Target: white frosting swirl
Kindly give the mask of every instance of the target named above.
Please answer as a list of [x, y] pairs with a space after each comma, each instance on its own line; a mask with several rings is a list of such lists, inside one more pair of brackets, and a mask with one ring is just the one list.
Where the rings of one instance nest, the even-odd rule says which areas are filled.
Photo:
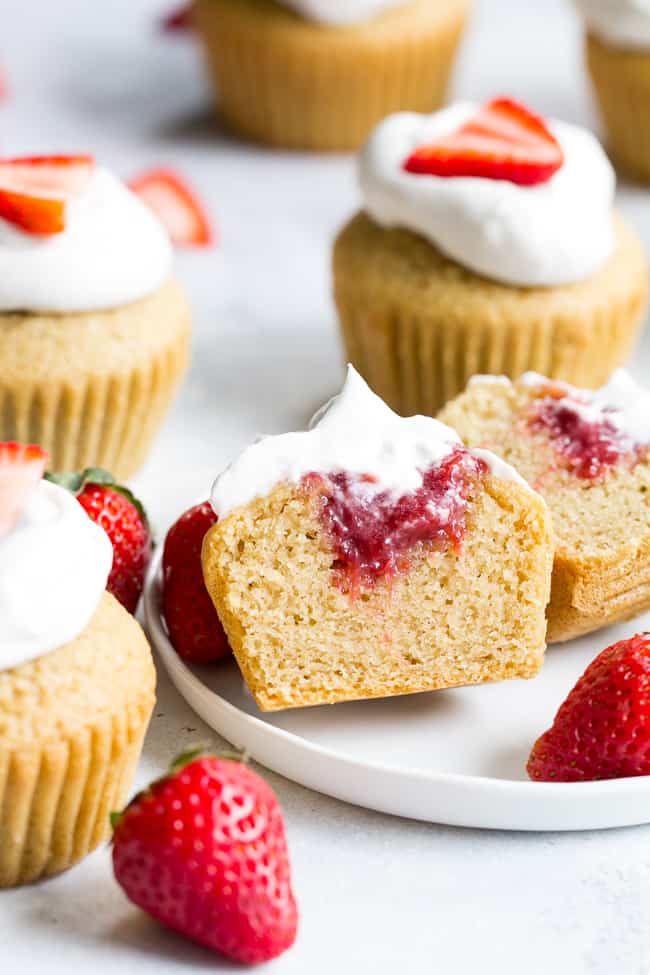
[[307, 19], [325, 24], [342, 26], [360, 23], [371, 19], [388, 9], [406, 5], [410, 0], [280, 0], [284, 5], [289, 7]]
[[611, 256], [614, 245], [612, 214], [615, 185], [614, 172], [598, 141], [586, 130], [564, 123], [553, 123], [549, 126], [563, 148], [565, 163], [548, 182], [533, 186], [520, 186], [508, 181], [468, 177], [447, 178], [409, 173], [402, 166], [413, 150], [455, 130], [477, 112], [477, 105], [458, 104], [430, 116], [403, 112], [385, 119], [371, 136], [361, 155], [360, 177], [366, 213], [383, 227], [404, 227], [424, 236], [446, 255], [471, 270], [492, 279], [517, 286], [553, 286], [579, 281], [598, 271]]
[[19, 521], [7, 535], [0, 538], [0, 670], [15, 667], [57, 648], [76, 638], [85, 628], [98, 606], [112, 565], [113, 549], [107, 534], [89, 518], [74, 496], [61, 487], [42, 480], [31, 497]]
[[[346, 380], [341, 393], [317, 412], [308, 431], [265, 437], [248, 447], [217, 479], [212, 490], [211, 503], [220, 519], [256, 498], [267, 494], [280, 482], [298, 483], [305, 474], [345, 471], [352, 474], [373, 476], [375, 483], [363, 485], [366, 491], [389, 492], [397, 498], [422, 487], [424, 473], [432, 466], [439, 463], [462, 442], [455, 431], [433, 418], [421, 416], [401, 417], [392, 411], [366, 384], [353, 367], [349, 366]], [[514, 480], [528, 487], [513, 468], [488, 451], [473, 449], [472, 453], [486, 462], [494, 476], [504, 480]]]
[[0, 219], [0, 312], [19, 311], [69, 313], [116, 307], [144, 297], [158, 288], [169, 275], [172, 257], [171, 244], [164, 228], [148, 207], [120, 181], [104, 168], [96, 168], [85, 191], [68, 202], [65, 228], [61, 233], [46, 237], [31, 236], [5, 220]]
[[650, 0], [575, 0], [576, 6], [584, 19], [588, 30], [601, 40], [615, 47], [638, 49], [650, 48]]

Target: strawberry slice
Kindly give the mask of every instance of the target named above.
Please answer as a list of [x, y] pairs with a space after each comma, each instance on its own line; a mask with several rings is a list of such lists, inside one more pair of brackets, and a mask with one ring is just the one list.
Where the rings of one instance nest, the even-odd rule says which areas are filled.
[[473, 177], [508, 181], [520, 185], [534, 185], [546, 182], [559, 170], [564, 161], [562, 148], [542, 118], [512, 99], [500, 98], [488, 103], [457, 130], [415, 150], [404, 163], [403, 168], [409, 173], [445, 177]]
[[214, 237], [206, 211], [194, 193], [183, 179], [170, 169], [156, 168], [147, 171], [129, 182], [129, 186], [156, 215], [164, 225], [173, 243], [178, 246], [205, 247], [212, 245]]
[[0, 442], [0, 537], [8, 533], [17, 522], [28, 501], [30, 496], [40, 481], [44, 473], [48, 455], [38, 446], [21, 444], [14, 442]]
[[33, 235], [51, 235], [59, 233], [65, 229], [67, 203], [73, 197], [83, 192], [93, 172], [95, 160], [90, 155], [70, 156], [56, 155], [0, 160], [0, 217]]
[[163, 31], [172, 33], [190, 30], [193, 28], [192, 17], [192, 9], [193, 3], [190, 2], [173, 9], [171, 12], [164, 16], [161, 25]]

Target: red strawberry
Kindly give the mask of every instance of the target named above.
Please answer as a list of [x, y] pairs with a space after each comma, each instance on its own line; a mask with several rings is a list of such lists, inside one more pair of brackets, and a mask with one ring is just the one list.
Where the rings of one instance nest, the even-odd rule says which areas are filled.
[[14, 224], [29, 233], [37, 235], [53, 235], [65, 229], [66, 203], [85, 188], [94, 168], [94, 159], [90, 156], [43, 156], [0, 160], [0, 217]]
[[171, 170], [162, 168], [152, 169], [129, 181], [129, 186], [156, 215], [165, 227], [173, 243], [179, 246], [207, 247], [213, 243], [213, 235], [206, 212], [199, 200], [183, 179]]
[[558, 711], [552, 727], [539, 738], [532, 749], [527, 768], [531, 779], [542, 781], [565, 782], [585, 781], [645, 775], [650, 775], [650, 634], [646, 633], [619, 642], [604, 650], [588, 667]]
[[47, 460], [47, 454], [38, 446], [21, 444], [14, 442], [0, 442], [0, 537], [9, 532], [18, 520], [30, 496], [43, 476]]
[[476, 177], [508, 181], [522, 185], [532, 185], [547, 182], [563, 164], [564, 156], [560, 145], [543, 120], [520, 103], [506, 98], [498, 98], [484, 105], [476, 115], [454, 132], [436, 139], [431, 143], [416, 149], [404, 163], [404, 169], [410, 173], [448, 177]]
[[90, 468], [79, 474], [47, 474], [49, 479], [64, 486], [74, 494], [90, 518], [102, 527], [108, 535], [113, 547], [113, 564], [106, 587], [130, 613], [135, 612], [143, 588], [146, 571], [150, 561], [152, 549], [152, 539], [147, 517], [141, 504], [128, 489], [115, 483], [112, 475], [99, 468]]
[[163, 18], [162, 23], [162, 29], [167, 32], [183, 31], [192, 29], [192, 11], [193, 3], [191, 2], [174, 9]]
[[272, 789], [256, 773], [238, 761], [211, 756], [197, 757], [196, 751], [178, 760], [168, 774], [134, 799], [121, 816], [114, 817], [113, 863], [116, 879], [133, 902], [167, 926], [201, 944], [239, 962], [254, 964], [273, 959], [291, 946], [296, 938], [298, 914], [291, 886], [290, 869], [282, 813]]
[[170, 529], [165, 541], [163, 556], [163, 610], [171, 641], [179, 655], [191, 663], [210, 663], [227, 656], [231, 651], [224, 631], [204, 583], [201, 562], [201, 548], [204, 536], [217, 519], [209, 503], [205, 502], [186, 511]]

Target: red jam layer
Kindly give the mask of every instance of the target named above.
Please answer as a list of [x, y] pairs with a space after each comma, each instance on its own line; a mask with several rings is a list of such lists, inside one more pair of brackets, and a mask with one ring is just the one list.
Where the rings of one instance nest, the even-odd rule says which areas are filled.
[[531, 431], [544, 433], [549, 439], [555, 451], [569, 470], [581, 479], [599, 479], [624, 459], [636, 463], [640, 458], [640, 447], [617, 428], [605, 414], [597, 421], [587, 419], [558, 399], [545, 396], [534, 405], [529, 421]]
[[459, 445], [440, 463], [428, 469], [418, 490], [395, 499], [394, 494], [372, 490], [373, 478], [341, 472], [328, 475], [308, 474], [302, 480], [303, 487], [317, 500], [321, 522], [336, 554], [335, 581], [343, 591], [353, 593], [409, 568], [408, 554], [416, 545], [427, 544], [439, 550], [459, 549], [465, 534], [469, 498], [477, 482], [488, 470], [486, 463]]

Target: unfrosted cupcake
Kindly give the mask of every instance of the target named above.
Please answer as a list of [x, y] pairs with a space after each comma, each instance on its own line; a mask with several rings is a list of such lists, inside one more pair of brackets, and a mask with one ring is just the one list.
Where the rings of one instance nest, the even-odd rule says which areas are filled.
[[334, 290], [348, 357], [391, 406], [400, 411], [434, 413], [476, 373], [501, 373], [515, 378], [529, 369], [585, 387], [599, 386], [628, 355], [645, 312], [647, 295], [646, 257], [635, 233], [612, 210], [615, 185], [614, 173], [598, 142], [587, 131], [564, 123], [546, 123], [524, 107], [504, 98], [479, 108], [462, 103], [430, 116], [402, 113], [385, 120], [372, 135], [361, 156], [360, 171], [364, 208], [340, 233], [334, 249]]
[[203, 40], [222, 114], [231, 125], [247, 136], [265, 143], [299, 149], [328, 150], [358, 148], [370, 130], [384, 115], [403, 109], [429, 111], [441, 105], [466, 17], [469, 0], [262, 0], [195, 0], [191, 17]]
[[109, 833], [109, 812], [120, 807], [129, 791], [154, 701], [155, 674], [149, 646], [137, 622], [104, 590], [114, 554], [106, 533], [91, 521], [77, 501], [67, 490], [41, 479], [46, 457], [39, 448], [0, 443], [0, 887], [13, 886], [64, 870], [96, 847]]
[[53, 469], [81, 469], [99, 464], [124, 479], [141, 465], [186, 367], [189, 342], [189, 313], [185, 296], [171, 274], [171, 245], [163, 227], [147, 207], [113, 175], [87, 157], [56, 157], [0, 162], [0, 439], [41, 443], [48, 451]]
[[642, 0], [576, 0], [576, 6], [584, 18], [586, 31], [586, 59], [607, 133], [607, 146], [615, 162], [632, 175], [650, 182], [650, 5]]

